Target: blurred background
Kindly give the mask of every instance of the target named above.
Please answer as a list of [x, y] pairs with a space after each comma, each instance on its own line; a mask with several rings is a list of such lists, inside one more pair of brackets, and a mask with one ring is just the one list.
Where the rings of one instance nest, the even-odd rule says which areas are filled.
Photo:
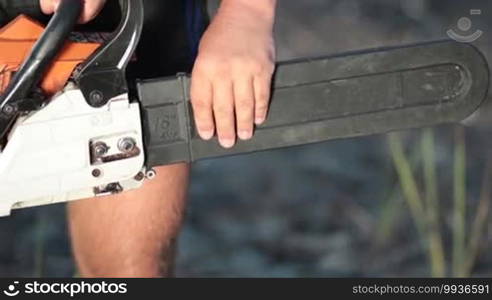
[[[492, 276], [492, 224], [490, 216], [492, 177], [490, 131], [487, 119], [488, 113], [483, 112], [473, 127], [449, 126], [354, 139], [335, 141], [289, 149], [200, 162], [194, 165], [187, 219], [180, 239], [176, 268], [177, 276], [243, 277], [354, 276]], [[276, 33], [279, 60], [338, 53], [375, 47], [400, 45], [446, 38], [449, 28], [465, 36], [479, 29], [484, 33], [475, 43], [492, 64], [492, 2], [485, 0], [322, 0], [280, 1]], [[0, 276], [72, 276], [76, 274], [67, 237], [64, 206], [60, 205], [14, 212], [12, 217], [0, 219]], [[472, 27], [464, 33], [457, 21], [464, 16], [472, 20]], [[217, 5], [217, 1], [209, 1], [212, 15]], [[480, 15], [470, 15], [471, 9], [482, 11]]]

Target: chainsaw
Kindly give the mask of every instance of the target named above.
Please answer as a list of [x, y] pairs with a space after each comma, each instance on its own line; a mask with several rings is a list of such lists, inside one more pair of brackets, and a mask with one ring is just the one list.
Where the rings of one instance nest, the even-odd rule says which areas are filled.
[[187, 74], [179, 74], [173, 77], [138, 80], [131, 85], [126, 78], [126, 69], [138, 44], [143, 25], [144, 13], [142, 0], [121, 0], [122, 20], [112, 37], [102, 44], [67, 42], [82, 9], [80, 0], [65, 0], [45, 28], [24, 17], [20, 17], [0, 31], [2, 54], [0, 85], [2, 92], [0, 101], [0, 216], [8, 215], [15, 209], [115, 194], [138, 188], [156, 175], [155, 167], [171, 164], [321, 142], [335, 139], [385, 133], [391, 131], [461, 122], [477, 111], [487, 97], [489, 85], [489, 69], [485, 57], [473, 45], [451, 41], [438, 41], [405, 46], [373, 49], [328, 56], [302, 59], [278, 63], [272, 86], [272, 96], [268, 121], [256, 128], [253, 140], [239, 141], [233, 149], [223, 149], [216, 140], [206, 141], [200, 139], [193, 122], [189, 91], [190, 80]]

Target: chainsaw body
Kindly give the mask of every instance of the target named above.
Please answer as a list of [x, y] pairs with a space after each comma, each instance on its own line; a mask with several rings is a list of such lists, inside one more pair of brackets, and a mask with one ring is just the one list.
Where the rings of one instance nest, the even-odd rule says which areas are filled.
[[[142, 0], [121, 0], [122, 20], [112, 39], [101, 45], [64, 43], [80, 12], [80, 0], [66, 0], [43, 33], [41, 28], [34, 30], [39, 38], [31, 41], [32, 50], [29, 55], [16, 55], [9, 68], [13, 70], [2, 81], [3, 92], [0, 101], [0, 141], [4, 141], [0, 156], [0, 215], [8, 215], [12, 209], [113, 194], [137, 188], [155, 175], [153, 167], [175, 163], [320, 142], [340, 138], [360, 136], [418, 127], [461, 122], [476, 111], [487, 96], [489, 85], [489, 66], [482, 54], [473, 46], [452, 41], [443, 41], [395, 48], [373, 49], [327, 57], [309, 58], [279, 63], [273, 83], [270, 113], [265, 124], [258, 127], [252, 140], [240, 142], [232, 149], [222, 149], [216, 140], [206, 141], [199, 139], [193, 121], [189, 93], [189, 77], [183, 74], [172, 78], [158, 78], [138, 82], [135, 88], [137, 95], [130, 98], [125, 77], [126, 67], [139, 41], [144, 15]], [[43, 100], [32, 96], [36, 87], [41, 87], [45, 95], [53, 95]], [[11, 35], [8, 27], [0, 33]], [[29, 21], [19, 18], [25, 26]]]

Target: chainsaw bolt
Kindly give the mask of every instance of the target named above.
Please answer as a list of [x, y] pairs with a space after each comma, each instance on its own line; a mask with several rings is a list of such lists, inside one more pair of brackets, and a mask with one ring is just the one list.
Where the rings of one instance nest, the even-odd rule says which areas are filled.
[[92, 172], [92, 176], [96, 178], [100, 177], [102, 173], [100, 169], [94, 169]]
[[145, 176], [143, 172], [139, 172], [134, 178], [134, 180], [138, 181], [142, 181], [145, 177]]
[[10, 115], [16, 112], [16, 108], [13, 106], [9, 104], [8, 104], [4, 106], [3, 111], [5, 114]]
[[98, 90], [95, 90], [91, 92], [89, 96], [89, 100], [92, 106], [99, 106], [103, 104], [104, 96], [102, 92]]
[[150, 180], [154, 179], [157, 175], [156, 171], [152, 169], [151, 169], [147, 171], [146, 174], [146, 178]]
[[106, 144], [102, 142], [98, 142], [93, 146], [94, 154], [98, 157], [104, 156], [109, 150], [109, 148]]
[[122, 138], [118, 143], [118, 148], [121, 152], [128, 153], [134, 150], [136, 146], [136, 141], [132, 138]]

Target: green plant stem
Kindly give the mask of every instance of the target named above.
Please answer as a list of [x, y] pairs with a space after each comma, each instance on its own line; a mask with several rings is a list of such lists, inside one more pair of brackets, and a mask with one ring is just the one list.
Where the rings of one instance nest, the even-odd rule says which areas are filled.
[[[376, 234], [376, 245], [380, 246], [386, 243], [394, 234], [397, 227], [395, 223], [399, 220], [406, 208], [398, 178], [391, 182], [391, 189], [385, 199], [381, 206], [378, 224]], [[413, 166], [412, 172], [414, 171], [415, 167], [419, 165], [422, 159], [421, 152], [415, 150], [410, 153], [409, 163], [412, 168]]]
[[465, 277], [464, 266], [466, 254], [465, 252], [466, 242], [465, 236], [466, 228], [466, 157], [464, 129], [461, 127], [457, 127], [455, 133], [455, 144], [453, 172], [454, 184], [453, 183], [454, 191], [453, 222], [453, 244], [452, 259], [453, 275], [456, 277]]
[[417, 184], [412, 172], [410, 164], [404, 152], [400, 136], [396, 133], [391, 133], [388, 138], [391, 153], [394, 164], [399, 177], [401, 187], [406, 201], [409, 206], [412, 217], [422, 240], [422, 244], [425, 246], [426, 229], [426, 224], [424, 216], [424, 206], [418, 190]]
[[385, 202], [381, 204], [376, 233], [375, 236], [375, 243], [378, 247], [386, 244], [389, 239], [395, 234], [396, 224], [400, 218], [405, 208], [405, 204], [403, 200], [399, 186], [396, 186], [389, 194], [385, 200]]
[[444, 249], [442, 240], [442, 236], [439, 224], [439, 201], [436, 171], [434, 133], [432, 129], [425, 129], [422, 135], [421, 144], [423, 161], [423, 165], [425, 189], [425, 208], [426, 212], [428, 233], [431, 268], [431, 272], [434, 277], [444, 277], [446, 273], [446, 269]]
[[464, 268], [464, 275], [467, 277], [471, 276], [473, 268], [478, 257], [482, 240], [483, 241], [485, 229], [488, 221], [490, 209], [491, 189], [490, 174], [492, 166], [490, 158], [489, 159], [484, 170], [484, 174], [482, 178], [480, 198], [479, 202], [471, 230], [467, 253], [468, 253]]

